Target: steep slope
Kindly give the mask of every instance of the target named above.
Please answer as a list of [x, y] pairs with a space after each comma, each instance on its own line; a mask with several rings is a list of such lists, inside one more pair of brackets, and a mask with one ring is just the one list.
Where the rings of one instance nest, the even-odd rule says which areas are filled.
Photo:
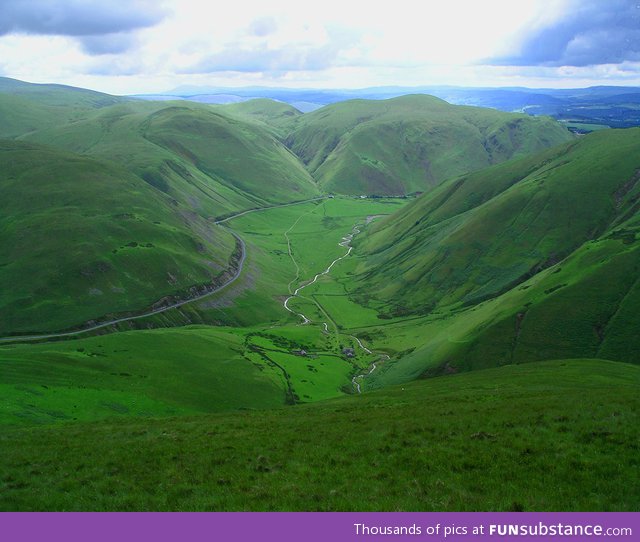
[[[218, 283], [237, 249], [234, 237], [213, 226], [209, 219], [242, 210], [315, 197], [319, 191], [307, 171], [263, 121], [221, 113], [207, 105], [129, 100], [58, 85], [38, 85], [0, 79], [0, 112], [7, 113], [1, 132], [23, 143], [13, 145], [4, 139], [0, 180], [5, 191], [2, 203], [3, 246], [0, 250], [0, 308], [0, 334], [62, 330], [124, 311], [136, 313], [169, 295], [190, 296], [192, 288]], [[276, 117], [287, 112], [274, 102], [267, 105]]]
[[0, 334], [65, 329], [111, 313], [144, 309], [165, 296], [173, 294], [188, 295], [190, 287], [215, 282], [224, 272], [236, 247], [231, 235], [215, 227], [123, 168], [110, 163], [31, 143], [0, 140]]
[[640, 245], [636, 239], [640, 224], [640, 129], [604, 131], [532, 158], [510, 162], [448, 182], [374, 227], [357, 249], [365, 256], [359, 268], [360, 300], [375, 306], [386, 316], [409, 314], [433, 315], [425, 324], [425, 346], [387, 370], [390, 382], [445, 364], [458, 369], [559, 357], [599, 356], [638, 363], [640, 353], [633, 310], [639, 300]]
[[85, 120], [26, 135], [29, 140], [53, 144], [72, 151], [114, 161], [140, 176], [157, 189], [190, 206], [197, 212], [205, 216], [226, 214], [232, 211], [311, 197], [318, 193], [315, 184], [296, 158], [266, 128], [233, 117], [221, 115], [217, 109], [196, 104], [183, 104], [139, 102], [118, 105], [106, 108]]
[[317, 195], [317, 189], [313, 181], [294, 155], [267, 131], [255, 125], [239, 121], [210, 110], [195, 111], [181, 108], [172, 108], [159, 111], [148, 118], [144, 134], [145, 138], [179, 156], [209, 177], [260, 205], [303, 199]]
[[379, 101], [353, 100], [334, 104], [304, 115], [285, 142], [297, 154], [324, 190], [350, 194], [401, 194], [427, 190], [447, 178], [474, 171], [516, 157], [530, 154], [572, 139], [572, 134], [553, 120], [472, 107], [454, 106], [432, 96], [416, 95]]

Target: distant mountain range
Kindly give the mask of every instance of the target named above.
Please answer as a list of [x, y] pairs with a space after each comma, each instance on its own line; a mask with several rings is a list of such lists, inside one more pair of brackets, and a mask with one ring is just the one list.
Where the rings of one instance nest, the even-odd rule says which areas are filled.
[[267, 98], [288, 103], [303, 112], [309, 112], [329, 104], [352, 99], [380, 100], [411, 94], [426, 94], [438, 97], [452, 104], [488, 107], [508, 112], [525, 112], [531, 115], [549, 115], [568, 124], [571, 129], [577, 132], [587, 132], [603, 127], [621, 128], [640, 125], [640, 87], [599, 86], [579, 89], [533, 89], [522, 87], [483, 88], [444, 86], [396, 87], [376, 87], [360, 89], [301, 89], [254, 87], [230, 88], [183, 86], [166, 92], [150, 95], [137, 95], [136, 97], [146, 99], [182, 99], [200, 102], [221, 104], [232, 103], [258, 98]]

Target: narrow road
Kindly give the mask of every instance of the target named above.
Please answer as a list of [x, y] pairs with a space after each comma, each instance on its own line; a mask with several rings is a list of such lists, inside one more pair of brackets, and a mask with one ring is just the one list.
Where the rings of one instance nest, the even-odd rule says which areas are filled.
[[230, 233], [238, 241], [240, 249], [240, 257], [234, 274], [223, 284], [202, 294], [132, 316], [117, 318], [104, 322], [73, 331], [42, 334], [7, 337], [0, 338], [0, 344], [5, 344], [19, 342], [28, 342], [34, 340], [38, 340], [69, 337], [77, 336], [122, 323], [141, 319], [156, 315], [200, 300], [219, 292], [233, 283], [239, 278], [242, 272], [246, 258], [246, 246], [244, 240], [235, 232], [222, 224], [228, 221], [252, 212], [264, 211], [270, 209], [297, 205], [327, 198], [323, 196], [301, 201], [244, 211], [214, 222], [214, 224]]
[[251, 209], [234, 214], [222, 219], [213, 222], [217, 225], [221, 224], [228, 221], [253, 212], [259, 212], [276, 208], [286, 207], [298, 205], [311, 202], [316, 201], [327, 199], [327, 196], [319, 196], [319, 197], [298, 201], [282, 204], [273, 205], [259, 208]]
[[119, 318], [91, 326], [80, 330], [65, 332], [36, 335], [20, 336], [0, 338], [0, 343], [6, 343], [55, 338], [71, 337], [121, 323], [145, 318], [156, 315], [181, 306], [200, 300], [216, 293], [227, 287], [238, 279], [242, 271], [246, 257], [246, 246], [243, 240], [233, 231], [223, 226], [222, 227], [233, 235], [239, 243], [241, 252], [237, 267], [232, 277], [223, 284], [209, 291], [191, 298], [172, 303], [166, 306], [151, 310], [137, 315]]

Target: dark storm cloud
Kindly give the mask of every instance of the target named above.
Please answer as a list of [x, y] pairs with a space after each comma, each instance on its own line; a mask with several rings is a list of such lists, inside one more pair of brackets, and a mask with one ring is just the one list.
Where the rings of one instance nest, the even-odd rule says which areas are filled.
[[528, 36], [519, 54], [511, 57], [492, 59], [490, 64], [501, 65], [584, 66], [607, 64], [616, 64], [628, 61], [640, 61], [640, 0], [583, 0], [573, 3], [573, 9], [561, 20]]
[[84, 49], [91, 54], [102, 54], [125, 51], [133, 42], [126, 34], [135, 30], [152, 26], [161, 21], [166, 15], [153, 0], [117, 0], [106, 2], [102, 0], [0, 0], [0, 36], [14, 33], [44, 35], [54, 35], [75, 37], [79, 39]]

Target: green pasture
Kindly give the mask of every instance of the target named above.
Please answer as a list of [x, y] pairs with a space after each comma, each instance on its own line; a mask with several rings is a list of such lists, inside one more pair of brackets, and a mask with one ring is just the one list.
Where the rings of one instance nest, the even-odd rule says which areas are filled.
[[0, 469], [0, 508], [4, 510], [218, 511], [231, 510], [278, 511], [637, 511], [639, 490], [638, 453], [640, 369], [635, 366], [598, 360], [564, 360], [511, 366], [419, 381], [357, 396], [280, 409], [144, 420], [129, 418], [25, 428], [5, 428], [0, 436], [3, 459]]
[[35, 345], [14, 345], [0, 347], [0, 375], [4, 398], [0, 423], [14, 425], [62, 421], [99, 419], [117, 416], [150, 416], [154, 417], [187, 413], [222, 411], [243, 408], [267, 408], [284, 404], [286, 391], [277, 376], [245, 356], [243, 331], [224, 328], [197, 327], [126, 332], [96, 337]]

